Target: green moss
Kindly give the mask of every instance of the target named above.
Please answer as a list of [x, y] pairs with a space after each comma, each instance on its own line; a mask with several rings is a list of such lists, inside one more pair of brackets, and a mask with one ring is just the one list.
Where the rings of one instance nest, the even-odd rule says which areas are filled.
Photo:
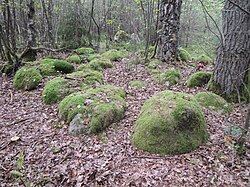
[[200, 104], [202, 106], [211, 109], [215, 111], [220, 111], [224, 113], [231, 112], [233, 109], [233, 105], [229, 104], [225, 99], [218, 95], [211, 92], [201, 92], [197, 94], [196, 93], [195, 97]]
[[14, 87], [18, 89], [29, 90], [35, 89], [41, 81], [42, 79], [42, 77], [40, 73], [35, 67], [32, 67], [28, 68], [24, 67], [22, 68], [16, 72], [14, 79]]
[[119, 32], [118, 30], [114, 37], [115, 41], [118, 42], [124, 42], [128, 40], [129, 38], [128, 34], [124, 31], [123, 30], [119, 30]]
[[81, 63], [82, 61], [80, 57], [81, 56], [76, 55], [72, 55], [68, 57], [67, 60], [68, 62], [73, 63]]
[[213, 61], [210, 57], [204, 54], [203, 54], [199, 56], [198, 56], [196, 60], [199, 61], [210, 63], [214, 62]]
[[182, 93], [177, 93], [169, 91], [164, 91], [154, 96], [145, 102], [143, 106], [139, 117], [135, 125], [132, 140], [133, 145], [142, 150], [149, 152], [164, 154], [180, 154], [189, 152], [197, 148], [202, 144], [205, 143], [208, 137], [207, 129], [203, 113], [197, 101], [190, 95]]
[[87, 55], [94, 54], [95, 53], [94, 49], [90, 48], [81, 47], [83, 48], [78, 48], [76, 51], [77, 54], [80, 55]]
[[141, 88], [145, 85], [143, 81], [134, 80], [136, 81], [132, 81], [128, 84], [132, 87], [136, 87]]
[[250, 103], [250, 71], [248, 71], [246, 75], [245, 81], [245, 85], [243, 85], [243, 91], [242, 94], [243, 92], [242, 96], [243, 94], [243, 99], [248, 103]]
[[103, 56], [100, 54], [91, 54], [93, 55], [89, 55], [87, 59], [89, 61], [91, 61], [97, 58], [101, 58]]
[[104, 77], [103, 79], [103, 74], [97, 71], [94, 71], [87, 69], [86, 70], [80, 71], [75, 72], [67, 75], [67, 77], [72, 78], [76, 78], [74, 79], [80, 80], [84, 83], [88, 85], [95, 85], [96, 82], [100, 83], [98, 84], [103, 84], [104, 80], [103, 82]]
[[0, 72], [7, 74], [9, 74], [13, 72], [13, 67], [14, 69], [13, 65], [9, 64], [5, 64], [0, 68]]
[[167, 70], [167, 71], [163, 73], [158, 75], [157, 78], [158, 79], [160, 84], [163, 84], [168, 86], [172, 86], [178, 83], [183, 77], [179, 70]]
[[178, 56], [180, 61], [190, 61], [192, 59], [190, 53], [189, 55], [188, 51], [182, 48], [179, 48], [178, 51]]
[[123, 50], [118, 50], [120, 51], [113, 49], [111, 50], [110, 50], [102, 54], [102, 57], [109, 59], [112, 61], [117, 61], [121, 59], [125, 56], [127, 55], [127, 51]]
[[91, 66], [90, 68], [89, 64], [84, 64], [80, 65], [77, 69], [77, 71], [90, 70], [91, 70]]
[[41, 64], [38, 66], [37, 67], [38, 70], [43, 77], [45, 77], [53, 75], [57, 75], [59, 72], [55, 70], [55, 66], [52, 64], [46, 63], [42, 63], [44, 64]]
[[84, 71], [80, 71], [69, 74], [67, 74], [66, 78], [58, 77], [53, 79], [47, 83], [43, 91], [42, 96], [43, 101], [47, 104], [51, 104], [56, 103], [60, 101], [72, 93], [77, 92], [82, 90], [85, 91], [93, 86], [96, 86], [96, 84], [100, 85], [103, 84], [103, 76], [100, 72], [88, 70]]
[[223, 90], [221, 89], [220, 85], [216, 83], [213, 79], [213, 77], [212, 75], [209, 81], [207, 86], [209, 91], [210, 91], [218, 95], [219, 95], [223, 94]]
[[69, 122], [78, 114], [82, 114], [85, 122], [84, 125], [86, 126], [84, 134], [89, 134], [98, 133], [105, 129], [109, 125], [122, 119], [124, 115], [125, 111], [126, 103], [124, 99], [125, 93], [123, 89], [108, 85], [107, 85], [106, 86], [102, 86], [94, 89], [90, 89], [84, 92], [80, 92], [72, 94], [63, 99], [59, 105], [59, 112], [63, 119]]
[[42, 100], [47, 104], [51, 104], [56, 103], [60, 101], [65, 97], [71, 93], [69, 86], [70, 82], [69, 84], [70, 81], [60, 77], [58, 77], [49, 81], [44, 88], [42, 95]]
[[[147, 68], [148, 73], [152, 75], [156, 75], [162, 73], [158, 70], [156, 69], [151, 69]], [[158, 76], [156, 76], [156, 77], [157, 77]]]
[[188, 87], [197, 87], [195, 86], [199, 87], [207, 84], [211, 78], [212, 74], [211, 72], [204, 72], [200, 71], [202, 72], [197, 72], [191, 75], [192, 76], [188, 79], [187, 84]]
[[102, 71], [103, 69], [112, 68], [113, 66], [110, 60], [105, 58], [97, 58], [99, 59], [95, 59], [91, 61], [90, 61], [88, 65], [91, 69], [99, 71]]
[[74, 66], [68, 62], [67, 61], [59, 60], [54, 60], [53, 64], [55, 68], [56, 71], [59, 71], [63, 73], [70, 73], [74, 71]]
[[156, 69], [160, 67], [160, 66], [164, 64], [159, 60], [157, 59], [151, 59], [149, 64], [148, 67], [150, 69]]

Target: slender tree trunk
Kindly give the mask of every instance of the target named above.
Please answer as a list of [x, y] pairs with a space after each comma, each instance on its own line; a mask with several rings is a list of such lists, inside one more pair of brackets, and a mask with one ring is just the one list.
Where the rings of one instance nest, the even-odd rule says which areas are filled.
[[34, 50], [31, 48], [36, 46], [36, 34], [34, 18], [35, 18], [35, 7], [34, 0], [30, 0], [28, 4], [27, 3], [28, 11], [28, 24], [27, 28], [28, 32], [28, 39], [26, 47], [27, 49], [26, 53], [23, 58], [24, 61], [32, 61], [36, 60], [36, 50]]
[[177, 60], [178, 44], [178, 38], [180, 22], [180, 18], [181, 10], [182, 0], [161, 0], [160, 12], [161, 32], [159, 41], [159, 45], [158, 58], [163, 61], [168, 62], [172, 62], [176, 60]]
[[[218, 49], [217, 54], [216, 63], [213, 80], [222, 90], [224, 95], [228, 97], [233, 93], [238, 93], [246, 83], [246, 78], [249, 72], [250, 64], [250, 14], [243, 11], [228, 0], [226, 0], [225, 5], [223, 12], [223, 39]], [[250, 12], [250, 1], [244, 0], [235, 1], [238, 6]]]

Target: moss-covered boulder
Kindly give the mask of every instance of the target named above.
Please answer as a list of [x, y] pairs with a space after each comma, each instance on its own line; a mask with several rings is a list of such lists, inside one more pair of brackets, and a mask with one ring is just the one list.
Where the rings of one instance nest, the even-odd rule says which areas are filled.
[[113, 49], [112, 50], [106, 51], [106, 52], [102, 54], [102, 57], [109, 59], [112, 61], [117, 61], [121, 59], [125, 56], [127, 55], [127, 51], [123, 50], [118, 50], [120, 51]]
[[145, 84], [143, 81], [135, 80], [130, 82], [129, 81], [129, 85], [132, 87], [142, 88]]
[[56, 71], [58, 71], [62, 73], [66, 73], [64, 74], [70, 73], [74, 71], [74, 66], [68, 62], [63, 60], [54, 60], [53, 66], [54, 65]]
[[24, 67], [22, 68], [16, 72], [14, 79], [14, 87], [18, 89], [27, 90], [31, 90], [36, 88], [41, 81], [42, 80], [42, 76], [38, 70], [37, 71], [36, 67], [32, 67], [28, 68], [29, 67]]
[[165, 72], [158, 75], [157, 78], [160, 84], [162, 84], [168, 86], [172, 86], [180, 82], [180, 81], [183, 77], [179, 70], [169, 70], [165, 71]]
[[59, 113], [62, 118], [69, 123], [79, 114], [80, 114], [84, 127], [80, 133], [87, 134], [95, 134], [100, 132], [113, 123], [117, 122], [123, 118], [125, 111], [126, 104], [125, 99], [125, 93], [123, 89], [109, 85], [105, 85], [94, 89], [88, 89], [87, 91], [83, 92], [74, 93], [68, 96], [60, 102], [59, 107]]
[[52, 75], [56, 75], [60, 73], [70, 73], [74, 71], [74, 66], [68, 62], [63, 60], [47, 58], [39, 61], [30, 62], [26, 62], [25, 65], [27, 67], [35, 67], [40, 73], [43, 77], [51, 76]]
[[165, 91], [159, 93], [148, 100], [144, 104], [142, 108], [139, 116], [134, 128], [134, 132], [132, 138], [132, 144], [136, 147], [145, 151], [154, 153], [167, 154], [180, 154], [189, 152], [197, 148], [202, 144], [205, 143], [208, 138], [208, 134], [204, 116], [200, 107], [198, 103], [195, 98], [191, 95], [182, 93], [177, 93], [169, 91]]
[[82, 61], [80, 57], [81, 56], [76, 55], [72, 55], [68, 57], [67, 60], [68, 62], [73, 63], [81, 63]]
[[42, 95], [42, 100], [47, 104], [51, 104], [56, 103], [60, 101], [64, 98], [71, 93], [70, 86], [70, 81], [61, 77], [58, 77], [53, 79], [48, 82], [47, 83], [44, 88]]
[[209, 63], [209, 64], [213, 62], [213, 59], [208, 56], [204, 54], [203, 54], [199, 56], [198, 56], [196, 60], [198, 61], [205, 62]]
[[233, 105], [227, 102], [225, 99], [218, 95], [211, 92], [201, 92], [195, 95], [196, 100], [200, 103], [201, 107], [202, 106], [215, 111], [223, 113], [231, 112], [233, 109]]
[[123, 30], [119, 30], [119, 32], [118, 30], [114, 37], [114, 40], [117, 42], [125, 42], [129, 39], [129, 35], [124, 31]]
[[80, 55], [87, 55], [94, 54], [95, 53], [94, 49], [90, 48], [82, 47], [83, 48], [78, 48], [76, 51], [77, 54]]
[[191, 56], [188, 51], [183, 48], [179, 48], [178, 51], [178, 56], [180, 61], [190, 61], [192, 59]]
[[89, 62], [89, 64], [88, 64], [91, 69], [99, 71], [102, 71], [103, 69], [112, 68], [113, 66], [110, 60], [106, 58], [97, 58], [99, 59], [95, 59]]
[[187, 86], [190, 87], [200, 87], [207, 84], [209, 81], [212, 75], [212, 73], [210, 72], [205, 72], [199, 71], [201, 72], [197, 72], [191, 75], [187, 82]]
[[77, 92], [82, 90], [86, 90], [94, 86], [98, 86], [102, 84], [103, 84], [103, 76], [100, 72], [88, 70], [84, 70], [86, 71], [80, 71], [69, 74], [68, 74], [64, 77], [58, 77], [51, 80], [46, 84], [43, 91], [42, 96], [43, 101], [47, 104], [51, 104], [56, 103], [60, 101], [64, 98], [72, 93]]
[[162, 61], [161, 61], [157, 59], [151, 59], [148, 65], [148, 68], [151, 69], [157, 69], [158, 68], [162, 65], [163, 65]]
[[97, 58], [102, 58], [102, 55], [100, 54], [92, 54], [88, 56], [87, 60], [90, 61], [91, 61]]

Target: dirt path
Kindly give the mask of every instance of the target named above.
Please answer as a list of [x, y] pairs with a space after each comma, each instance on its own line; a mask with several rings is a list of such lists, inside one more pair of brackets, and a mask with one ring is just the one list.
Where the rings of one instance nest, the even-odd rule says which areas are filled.
[[[83, 186], [170, 186], [250, 186], [249, 169], [249, 154], [241, 158], [236, 158], [232, 150], [225, 145], [223, 128], [225, 119], [241, 120], [238, 109], [230, 116], [223, 116], [209, 111], [205, 111], [207, 121], [210, 134], [209, 142], [190, 154], [175, 156], [163, 156], [150, 154], [139, 151], [132, 147], [130, 141], [133, 125], [144, 101], [159, 91], [166, 89], [155, 82], [147, 73], [144, 66], [130, 67], [124, 61], [116, 63], [114, 67], [105, 71], [105, 83], [123, 87], [127, 90], [127, 109], [125, 118], [119, 124], [114, 124], [103, 133], [97, 136], [72, 137], [67, 134], [67, 126], [58, 120], [56, 105], [51, 106], [42, 104], [41, 94], [44, 83], [41, 84], [37, 90], [30, 92], [24, 92], [13, 90], [11, 80], [1, 80], [0, 117], [0, 186]], [[129, 87], [128, 82], [135, 79], [142, 80], [147, 84], [144, 88], [138, 89]], [[180, 85], [170, 89], [192, 93], [196, 92]], [[19, 177], [13, 177], [12, 171], [19, 171]], [[190, 73], [190, 68], [182, 69], [185, 75]], [[10, 141], [13, 136], [20, 138], [16, 141]]]

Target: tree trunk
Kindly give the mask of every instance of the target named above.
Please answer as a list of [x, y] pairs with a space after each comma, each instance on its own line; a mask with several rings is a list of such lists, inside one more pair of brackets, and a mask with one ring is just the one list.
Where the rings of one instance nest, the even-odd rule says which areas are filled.
[[26, 47], [27, 49], [25, 55], [23, 56], [23, 60], [26, 61], [35, 61], [36, 59], [36, 50], [34, 50], [31, 48], [36, 46], [36, 34], [34, 18], [35, 16], [35, 5], [33, 0], [30, 0], [28, 4], [27, 3], [28, 9], [28, 39]]
[[181, 10], [182, 0], [161, 0], [160, 15], [161, 28], [161, 32], [159, 41], [159, 45], [158, 58], [163, 61], [168, 62], [172, 62], [176, 60], [177, 60], [178, 44], [178, 38], [180, 22], [180, 18]]
[[[217, 54], [216, 63], [213, 80], [216, 84], [221, 89], [222, 95], [229, 97], [234, 93], [240, 93], [244, 85], [247, 85], [246, 81], [250, 66], [250, 15], [246, 12], [241, 10], [239, 7], [243, 8], [245, 10], [250, 11], [250, 1], [242, 0], [237, 1], [237, 5], [230, 2], [232, 0], [226, 0], [225, 5], [223, 11], [223, 38], [221, 44], [218, 49]], [[248, 80], [248, 85], [250, 82], [250, 80]]]

